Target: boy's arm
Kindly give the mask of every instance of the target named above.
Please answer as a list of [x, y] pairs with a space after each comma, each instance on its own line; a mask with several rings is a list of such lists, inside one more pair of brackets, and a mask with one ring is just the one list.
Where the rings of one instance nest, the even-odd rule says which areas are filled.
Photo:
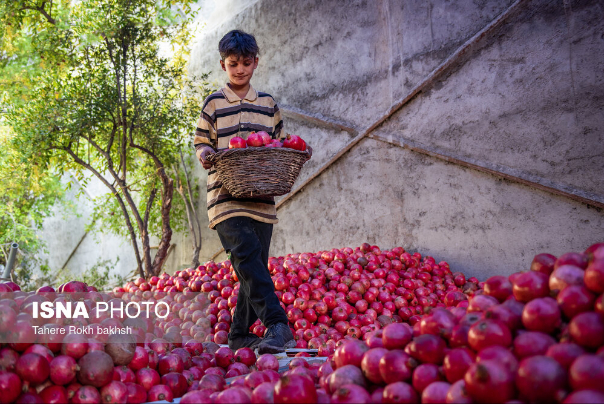
[[282, 130], [283, 128], [283, 122], [280, 110], [277, 104], [275, 103], [274, 107], [273, 126], [273, 137], [278, 140], [283, 141], [286, 137], [286, 133]]
[[211, 163], [206, 160], [207, 156], [215, 152], [217, 147], [217, 134], [214, 125], [214, 109], [210, 103], [205, 103], [200, 118], [199, 118], [194, 138], [194, 146], [196, 150], [196, 156], [205, 169], [211, 168]]

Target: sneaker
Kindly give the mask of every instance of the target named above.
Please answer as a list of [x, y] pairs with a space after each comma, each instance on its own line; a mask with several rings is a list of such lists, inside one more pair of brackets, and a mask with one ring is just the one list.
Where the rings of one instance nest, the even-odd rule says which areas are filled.
[[240, 337], [236, 337], [232, 339], [229, 333], [228, 345], [231, 350], [235, 351], [241, 348], [246, 347], [253, 349], [257, 347], [261, 343], [262, 339], [260, 339], [256, 334], [249, 333], [248, 335]]
[[288, 325], [280, 322], [269, 327], [266, 332], [264, 338], [258, 347], [258, 353], [260, 354], [270, 353], [272, 354], [284, 352], [286, 348], [293, 348], [296, 344], [292, 333]]

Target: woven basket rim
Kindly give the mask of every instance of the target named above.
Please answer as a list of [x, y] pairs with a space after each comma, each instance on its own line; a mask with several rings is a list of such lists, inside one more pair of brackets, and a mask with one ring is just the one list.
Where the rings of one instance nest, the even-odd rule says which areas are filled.
[[217, 152], [209, 155], [206, 158], [209, 162], [214, 163], [223, 157], [232, 155], [237, 154], [250, 154], [249, 152], [273, 153], [277, 152], [278, 153], [292, 153], [302, 155], [306, 155], [306, 160], [310, 160], [310, 153], [307, 151], [302, 151], [289, 148], [281, 147], [247, 147], [245, 148], [219, 149]]

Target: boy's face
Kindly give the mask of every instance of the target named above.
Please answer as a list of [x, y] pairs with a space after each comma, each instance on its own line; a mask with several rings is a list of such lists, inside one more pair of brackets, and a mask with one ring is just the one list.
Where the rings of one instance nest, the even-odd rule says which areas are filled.
[[223, 60], [220, 61], [222, 68], [226, 72], [231, 83], [237, 86], [246, 86], [250, 81], [254, 71], [258, 65], [258, 57], [239, 57], [232, 55]]

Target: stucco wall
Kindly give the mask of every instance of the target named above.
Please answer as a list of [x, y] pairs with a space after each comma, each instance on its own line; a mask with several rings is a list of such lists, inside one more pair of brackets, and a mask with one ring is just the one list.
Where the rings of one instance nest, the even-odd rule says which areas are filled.
[[[227, 32], [235, 27], [255, 34], [261, 48], [260, 63], [252, 81], [256, 88], [273, 94], [285, 113], [285, 131], [302, 135], [316, 150], [312, 160], [305, 165], [297, 184], [301, 184], [320, 169], [324, 171], [279, 208], [271, 250], [272, 255], [358, 245], [367, 241], [388, 249], [398, 245], [449, 261], [453, 267], [480, 278], [526, 269], [535, 253], [545, 252], [556, 254], [582, 249], [604, 237], [604, 57], [604, 5], [599, 0], [456, 0], [413, 1], [409, 0], [340, 1], [216, 0], [213, 13], [201, 16], [209, 23], [195, 40], [189, 67], [191, 74], [210, 73], [210, 80], [220, 86], [227, 78], [219, 68], [217, 42]], [[330, 166], [323, 170], [323, 165], [445, 64], [439, 75]], [[202, 261], [211, 257], [222, 248], [215, 232], [207, 228], [204, 190], [198, 201], [203, 230]], [[188, 234], [174, 234], [175, 247], [166, 264], [170, 271], [188, 264], [191, 250]], [[113, 241], [114, 251], [128, 262], [129, 245]], [[198, 166], [195, 175], [205, 190], [206, 173]], [[72, 259], [75, 266], [84, 259], [79, 250]], [[429, 156], [417, 150], [436, 150], [439, 157]], [[395, 144], [419, 144], [413, 151]]]

